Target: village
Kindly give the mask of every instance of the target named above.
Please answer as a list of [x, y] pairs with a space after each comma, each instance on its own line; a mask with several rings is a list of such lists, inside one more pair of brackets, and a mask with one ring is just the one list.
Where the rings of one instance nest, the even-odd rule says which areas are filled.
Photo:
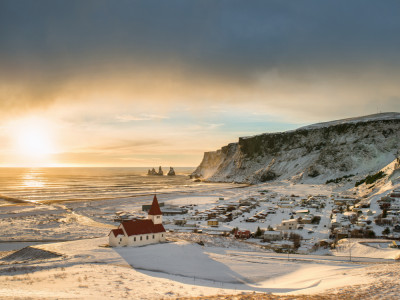
[[[289, 253], [308, 254], [312, 253], [327, 254], [338, 245], [339, 240], [348, 238], [389, 240], [386, 247], [400, 248], [400, 190], [396, 189], [379, 198], [357, 198], [347, 192], [327, 195], [302, 195], [278, 193], [267, 189], [253, 191], [245, 196], [215, 197], [215, 200], [204, 203], [189, 200], [181, 199], [179, 206], [172, 201], [165, 203], [161, 200], [163, 196], [154, 196], [152, 205], [146, 204], [142, 206], [142, 210], [131, 213], [123, 211], [116, 212], [112, 221], [130, 226], [136, 222], [141, 229], [131, 231], [132, 235], [145, 233], [143, 222], [154, 219], [154, 212], [158, 213], [162, 219], [162, 232], [172, 232], [195, 233], [201, 235], [213, 235], [230, 236], [248, 243], [254, 243], [279, 253]], [[117, 244], [113, 239], [115, 234], [115, 239], [119, 236], [128, 238], [128, 233], [122, 231], [121, 226], [110, 233], [110, 246], [143, 245], [147, 242], [141, 242], [131, 243], [125, 242]], [[159, 237], [153, 234], [159, 234], [161, 229], [154, 229], [150, 226], [147, 230], [151, 237], [149, 243], [165, 241], [164, 235]]]
[[[358, 289], [344, 286], [362, 284], [384, 278], [382, 293], [390, 296], [398, 291], [397, 262], [399, 258], [398, 206], [400, 198], [398, 189], [383, 188], [368, 197], [358, 196], [347, 189], [333, 191], [329, 185], [282, 183], [226, 187], [219, 189], [199, 189], [195, 192], [151, 193], [135, 198], [107, 199], [89, 202], [75, 201], [45, 205], [18, 205], [12, 212], [5, 210], [0, 221], [4, 224], [3, 237], [18, 237], [3, 245], [0, 261], [1, 282], [0, 297], [5, 295], [24, 296], [43, 289], [43, 280], [50, 278], [49, 288], [39, 296], [44, 297], [57, 291], [58, 298], [66, 297], [72, 292], [78, 298], [104, 297], [104, 293], [117, 293], [118, 297], [152, 299], [249, 293], [293, 293], [298, 294], [327, 293], [340, 288], [346, 296], [352, 294]], [[17, 273], [25, 268], [33, 268], [29, 276]], [[91, 279], [92, 285], [86, 284], [86, 277]]]

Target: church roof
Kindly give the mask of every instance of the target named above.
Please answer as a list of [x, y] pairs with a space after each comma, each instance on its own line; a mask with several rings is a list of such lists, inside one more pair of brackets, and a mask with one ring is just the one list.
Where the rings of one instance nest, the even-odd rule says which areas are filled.
[[140, 220], [133, 220], [125, 221], [121, 223], [120, 227], [123, 226], [128, 236], [146, 234], [165, 232], [165, 230], [162, 224], [154, 224], [152, 220], [150, 219], [144, 219]]
[[116, 238], [118, 235], [124, 235], [123, 230], [121, 229], [114, 229], [110, 231], [110, 235], [112, 232]]
[[158, 201], [156, 195], [154, 195], [154, 196], [151, 208], [150, 209], [148, 214], [151, 215], [162, 215], [161, 209], [160, 209]]

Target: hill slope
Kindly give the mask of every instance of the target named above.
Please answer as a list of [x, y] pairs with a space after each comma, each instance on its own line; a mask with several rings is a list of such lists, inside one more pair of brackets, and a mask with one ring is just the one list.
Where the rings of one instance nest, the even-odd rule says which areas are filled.
[[288, 179], [293, 181], [322, 183], [329, 179], [350, 175], [362, 176], [378, 171], [398, 157], [400, 144], [400, 113], [383, 113], [363, 117], [347, 119], [311, 125], [290, 131], [277, 133], [269, 133], [248, 137], [239, 138], [239, 142], [229, 144], [216, 151], [205, 153], [202, 161], [192, 175], [209, 181], [228, 182], [245, 182], [254, 183], [280, 179]]

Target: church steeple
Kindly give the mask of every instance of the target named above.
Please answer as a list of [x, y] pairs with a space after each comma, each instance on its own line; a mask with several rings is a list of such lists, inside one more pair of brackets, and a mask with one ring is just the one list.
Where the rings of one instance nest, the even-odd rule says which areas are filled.
[[152, 219], [153, 223], [156, 224], [162, 224], [162, 214], [157, 198], [155, 194], [153, 200], [153, 201], [150, 209], [148, 215], [148, 219]]

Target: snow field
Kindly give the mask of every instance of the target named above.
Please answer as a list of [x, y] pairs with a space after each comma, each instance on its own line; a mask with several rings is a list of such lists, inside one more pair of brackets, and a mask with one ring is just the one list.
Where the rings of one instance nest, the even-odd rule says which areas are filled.
[[[49, 244], [35, 247], [63, 254], [65, 258], [46, 262], [29, 263], [29, 266], [38, 266], [49, 269], [16, 276], [14, 281], [9, 277], [0, 277], [8, 288], [0, 290], [0, 295], [7, 290], [17, 297], [45, 297], [57, 287], [54, 297], [66, 297], [65, 293], [71, 290], [71, 295], [88, 298], [114, 294], [123, 297], [151, 298], [185, 296], [198, 296], [217, 293], [230, 294], [248, 291], [283, 293], [315, 293], [344, 283], [343, 272], [357, 272], [359, 265], [330, 263], [319, 264], [278, 260], [261, 254], [254, 256], [254, 252], [249, 252], [232, 248], [205, 247], [184, 241], [138, 247], [105, 248], [100, 246], [108, 241], [104, 238]], [[19, 279], [29, 282], [27, 290], [19, 287]], [[43, 283], [45, 277], [50, 277], [49, 282]], [[353, 283], [359, 282], [352, 279]], [[102, 293], [96, 292], [100, 289]]]

